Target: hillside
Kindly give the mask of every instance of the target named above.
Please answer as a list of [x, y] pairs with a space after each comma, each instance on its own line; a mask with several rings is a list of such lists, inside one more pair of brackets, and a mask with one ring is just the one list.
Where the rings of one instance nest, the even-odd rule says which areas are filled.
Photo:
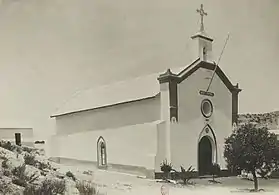
[[278, 122], [279, 115], [279, 111], [275, 111], [275, 112], [264, 113], [256, 114], [249, 114], [251, 113], [243, 114], [239, 114], [238, 117], [238, 124], [241, 125], [247, 123], [253, 123], [257, 125], [259, 127], [266, 127], [271, 130], [272, 129], [277, 129], [279, 126], [279, 120]]
[[24, 146], [23, 147], [15, 145], [5, 141], [0, 141], [0, 194], [19, 195], [17, 194], [28, 195], [36, 194], [55, 195], [53, 194], [75, 195], [83, 194], [92, 195], [100, 195], [102, 194], [97, 192], [97, 185], [92, 182], [92, 172], [86, 170], [82, 171], [77, 169], [71, 171], [67, 167], [50, 161], [44, 156], [40, 150]]

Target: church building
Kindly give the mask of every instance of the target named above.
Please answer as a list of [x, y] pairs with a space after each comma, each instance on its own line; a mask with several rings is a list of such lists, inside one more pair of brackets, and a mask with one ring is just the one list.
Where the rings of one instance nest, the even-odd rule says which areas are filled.
[[153, 178], [161, 172], [160, 165], [165, 160], [172, 163], [173, 167], [178, 171], [182, 165], [186, 170], [191, 165], [199, 175], [205, 175], [209, 173], [209, 168], [212, 163], [218, 163], [222, 170], [226, 170], [226, 163], [223, 155], [225, 139], [232, 133], [233, 125], [237, 124], [238, 106], [238, 95], [241, 90], [237, 84], [233, 85], [220, 67], [212, 60], [213, 40], [204, 30], [203, 18], [206, 14], [201, 6], [199, 12], [202, 19], [199, 31], [191, 37], [196, 54], [188, 66], [174, 69], [169, 69], [164, 72], [147, 75], [87, 90], [76, 95], [71, 99], [57, 112], [50, 116], [56, 120], [56, 135], [51, 138], [51, 157], [61, 162], [74, 160], [94, 164], [101, 169], [107, 169], [137, 172]]

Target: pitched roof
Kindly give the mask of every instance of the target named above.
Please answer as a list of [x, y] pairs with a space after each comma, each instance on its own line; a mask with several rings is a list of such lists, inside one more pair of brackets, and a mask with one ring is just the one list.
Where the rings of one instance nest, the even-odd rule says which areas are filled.
[[[156, 95], [160, 93], [160, 87], [159, 83], [157, 79], [160, 75], [161, 80], [162, 79], [166, 78], [171, 74], [177, 79], [178, 83], [184, 80], [200, 68], [205, 68], [210, 70], [214, 70], [216, 66], [215, 64], [202, 61], [198, 58], [187, 67], [182, 67], [176, 68], [169, 70], [163, 74], [157, 73], [134, 78], [129, 80], [121, 81], [91, 89], [79, 93], [67, 102], [54, 114], [50, 117], [55, 117], [68, 114], [89, 110], [106, 107], [119, 104], [124, 103], [132, 102], [155, 97]], [[222, 70], [217, 65], [216, 73], [231, 92], [235, 91], [239, 92], [242, 90], [238, 88], [238, 85], [234, 86], [230, 81]]]
[[[161, 72], [159, 72], [134, 78], [96, 87], [97, 88], [91, 88], [84, 91], [80, 92], [75, 95], [53, 114], [51, 117], [55, 117], [63, 115], [82, 111], [95, 109], [114, 105], [124, 103], [136, 101], [155, 97], [160, 91], [160, 87], [159, 83], [157, 79]], [[172, 71], [178, 73], [186, 67], [173, 68]]]

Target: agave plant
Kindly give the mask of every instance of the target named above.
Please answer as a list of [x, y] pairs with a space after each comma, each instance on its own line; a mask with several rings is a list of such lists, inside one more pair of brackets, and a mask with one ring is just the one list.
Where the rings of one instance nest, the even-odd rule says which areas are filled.
[[181, 178], [183, 182], [184, 185], [185, 183], [185, 185], [189, 183], [190, 179], [192, 179], [194, 176], [194, 169], [191, 165], [186, 171], [185, 169], [182, 165], [180, 168], [181, 168]]
[[164, 180], [168, 180], [170, 177], [170, 172], [171, 172], [173, 168], [172, 164], [167, 162], [167, 160], [164, 160], [161, 164], [160, 166], [161, 170], [164, 174]]

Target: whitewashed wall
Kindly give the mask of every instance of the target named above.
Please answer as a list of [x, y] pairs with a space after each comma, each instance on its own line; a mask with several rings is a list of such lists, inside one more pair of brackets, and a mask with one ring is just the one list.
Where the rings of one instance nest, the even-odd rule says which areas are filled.
[[[218, 155], [217, 159], [222, 168], [226, 168], [226, 164], [223, 155], [225, 138], [229, 136], [232, 131], [232, 96], [230, 92], [216, 74], [213, 80], [211, 87], [209, 91], [215, 93], [214, 97], [203, 96], [199, 94], [199, 90], [206, 90], [208, 85], [209, 81], [206, 77], [210, 76], [212, 72], [206, 69], [200, 68], [178, 86], [178, 118], [179, 124], [171, 124], [171, 154], [172, 162], [177, 169], [181, 165], [187, 167], [191, 165], [197, 169], [198, 161], [198, 140], [201, 132], [208, 123], [215, 133], [218, 149], [217, 153]], [[213, 114], [208, 122], [206, 122], [201, 112], [201, 103], [204, 98], [208, 98], [212, 101], [214, 109]]]
[[115, 164], [137, 166], [144, 167], [148, 169], [154, 169], [155, 159], [157, 148], [157, 140], [156, 136], [157, 132], [157, 126], [156, 122], [152, 123], [138, 125], [128, 126], [120, 128], [115, 129], [97, 130], [77, 133], [69, 135], [54, 136], [50, 143], [52, 147], [52, 157], [58, 157], [74, 159], [86, 161], [97, 161], [97, 139], [101, 136], [105, 139], [107, 148], [107, 156], [108, 164]]
[[166, 143], [166, 129], [167, 131], [166, 125], [168, 125], [169, 124], [165, 121], [163, 121], [157, 125], [157, 152], [155, 160], [155, 172], [159, 172], [161, 171], [160, 166], [163, 161], [166, 160], [166, 150], [167, 152]]
[[146, 123], [158, 120], [160, 119], [160, 97], [154, 97], [156, 98], [138, 101], [136, 102], [123, 104], [110, 107], [104, 108], [83, 112], [67, 115], [61, 116], [56, 118], [56, 130], [58, 135], [64, 135], [73, 133], [97, 130], [108, 128], [117, 128], [119, 127]]

